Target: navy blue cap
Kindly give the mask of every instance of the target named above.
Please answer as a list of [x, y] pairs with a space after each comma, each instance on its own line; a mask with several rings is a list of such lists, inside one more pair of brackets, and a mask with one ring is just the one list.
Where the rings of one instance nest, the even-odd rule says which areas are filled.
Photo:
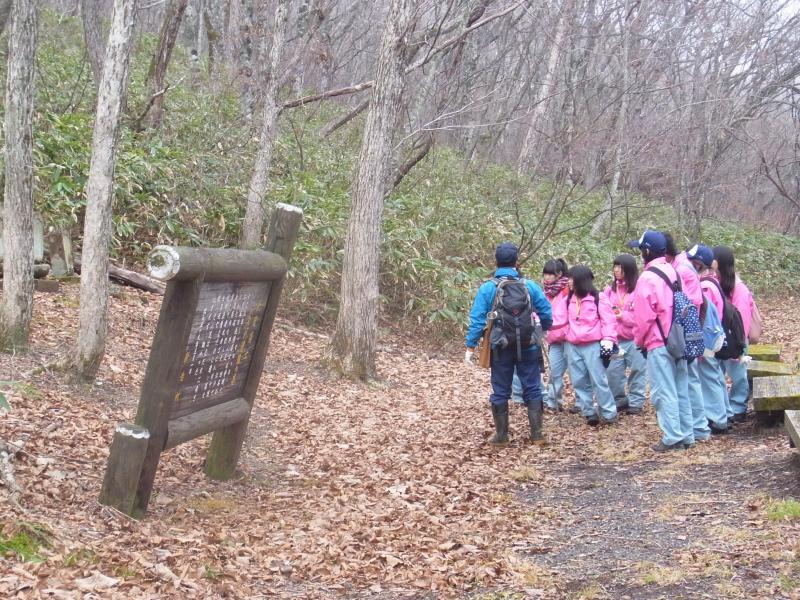
[[666, 239], [661, 232], [650, 230], [646, 230], [639, 240], [633, 240], [628, 243], [628, 247], [633, 248], [647, 249], [656, 252], [664, 252], [666, 249]]
[[687, 257], [691, 260], [698, 260], [703, 263], [707, 267], [711, 267], [714, 259], [713, 252], [708, 246], [701, 244], [697, 244], [687, 251]]
[[519, 251], [517, 246], [509, 242], [503, 242], [496, 247], [495, 256], [498, 267], [512, 267], [516, 265]]

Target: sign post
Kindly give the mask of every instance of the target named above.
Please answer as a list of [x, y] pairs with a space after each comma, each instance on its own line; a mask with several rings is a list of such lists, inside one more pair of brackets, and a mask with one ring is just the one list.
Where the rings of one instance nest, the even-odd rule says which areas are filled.
[[281, 293], [303, 212], [290, 205], [278, 204], [273, 211], [266, 250], [248, 250], [156, 247], [147, 259], [151, 276], [168, 282], [142, 388], [135, 424], [120, 424], [115, 432], [100, 498], [101, 502], [137, 518], [146, 513], [160, 457], [163, 451], [207, 433], [214, 432], [206, 463], [206, 473], [214, 479], [228, 479], [234, 474], [258, 386]]

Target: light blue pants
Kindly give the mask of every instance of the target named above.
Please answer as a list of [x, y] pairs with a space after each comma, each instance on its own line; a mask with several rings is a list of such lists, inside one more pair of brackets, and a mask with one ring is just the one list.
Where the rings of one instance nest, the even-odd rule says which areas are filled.
[[750, 391], [747, 376], [747, 370], [745, 365], [737, 359], [727, 359], [722, 361], [723, 368], [731, 379], [731, 387], [729, 395], [729, 405], [728, 416], [747, 413], [747, 403]]
[[616, 405], [608, 383], [606, 373], [600, 357], [600, 345], [598, 341], [590, 344], [576, 345], [567, 343], [568, 367], [570, 378], [576, 397], [576, 401], [583, 417], [590, 417], [595, 415], [593, 403], [593, 393], [597, 400], [601, 417], [606, 420], [613, 420], [617, 415]]
[[688, 402], [688, 398], [679, 396], [679, 389], [688, 390], [687, 382], [688, 378], [687, 365], [685, 360], [675, 361], [664, 346], [648, 351], [647, 364], [651, 388], [651, 402], [656, 410], [658, 423], [663, 433], [662, 442], [667, 445], [671, 445], [682, 442], [691, 434], [691, 429], [684, 431], [681, 424], [680, 413], [680, 402]]
[[[617, 405], [627, 405], [632, 408], [643, 408], [645, 400], [647, 369], [646, 361], [632, 340], [619, 340], [618, 345], [624, 352], [622, 359], [612, 359], [606, 371], [609, 385]], [[625, 389], [626, 377], [626, 368], [631, 370], [627, 378], [628, 389], [627, 394]]]
[[722, 368], [721, 361], [715, 358], [701, 357], [698, 362], [705, 414], [706, 418], [712, 422], [715, 428], [722, 429], [727, 429], [726, 385], [724, 373]]
[[711, 434], [705, 411], [700, 370], [699, 359], [695, 359], [691, 363], [687, 365], [688, 379], [688, 390], [692, 424], [693, 435], [694, 441], [701, 441], [709, 439]]
[[566, 342], [550, 344], [548, 355], [550, 365], [548, 384], [546, 388], [544, 401], [547, 406], [553, 409], [563, 405], [563, 393], [564, 385], [563, 378], [564, 374], [567, 370], [568, 362], [567, 357]]

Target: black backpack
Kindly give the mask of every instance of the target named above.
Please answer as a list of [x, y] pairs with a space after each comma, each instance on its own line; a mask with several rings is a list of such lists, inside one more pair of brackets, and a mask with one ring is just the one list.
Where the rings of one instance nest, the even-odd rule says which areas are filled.
[[720, 317], [721, 322], [725, 335], [725, 342], [721, 350], [715, 353], [715, 357], [722, 360], [734, 358], [738, 358], [744, 353], [746, 341], [742, 317], [739, 311], [736, 307], [727, 297], [718, 281], [712, 277], [705, 277], [702, 281], [708, 281], [713, 283], [718, 289], [723, 300], [723, 311]]
[[534, 337], [535, 327], [535, 320], [531, 297], [525, 279], [519, 278], [492, 278], [497, 287], [490, 317], [493, 321], [490, 339], [492, 349], [516, 348], [518, 360], [521, 360], [522, 350], [529, 347]]

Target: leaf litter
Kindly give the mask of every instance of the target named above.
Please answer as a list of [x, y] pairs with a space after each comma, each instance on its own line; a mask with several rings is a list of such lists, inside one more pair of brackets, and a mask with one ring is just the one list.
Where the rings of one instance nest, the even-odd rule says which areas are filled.
[[[300, 326], [278, 319], [236, 478], [225, 483], [208, 480], [202, 470], [209, 437], [193, 440], [163, 454], [148, 515], [138, 522], [96, 502], [115, 425], [133, 419], [161, 298], [127, 289], [113, 296], [107, 355], [95, 386], [73, 386], [43, 367], [68, 348], [77, 322], [77, 287], [65, 285], [61, 294], [36, 296], [32, 351], [25, 356], [0, 355], [0, 379], [25, 383], [3, 389], [13, 410], [0, 419], [0, 439], [26, 441], [14, 460], [15, 475], [23, 492], [19, 509], [2, 500], [3, 536], [23, 523], [38, 523], [53, 536], [41, 562], [24, 562], [10, 553], [0, 560], [0, 591], [4, 597], [249, 598], [270, 597], [311, 598], [654, 597], [697, 594], [796, 597], [798, 530], [796, 522], [769, 522], [764, 513], [770, 498], [797, 496], [800, 465], [780, 430], [756, 430], [750, 422], [731, 435], [678, 455], [655, 458], [648, 448], [659, 436], [652, 410], [611, 427], [590, 430], [577, 415], [547, 415], [548, 447], [526, 445], [527, 424], [523, 408], [512, 406], [510, 446], [498, 450], [485, 443], [493, 429], [487, 403], [488, 372], [463, 367], [460, 338], [445, 348], [398, 331], [386, 333], [377, 359], [382, 380], [368, 385], [332, 377], [323, 366], [326, 331], [307, 332]], [[800, 317], [789, 310], [793, 299], [781, 298], [765, 305], [766, 319], [782, 326], [768, 341], [783, 344], [787, 362], [794, 362], [800, 337]]]

